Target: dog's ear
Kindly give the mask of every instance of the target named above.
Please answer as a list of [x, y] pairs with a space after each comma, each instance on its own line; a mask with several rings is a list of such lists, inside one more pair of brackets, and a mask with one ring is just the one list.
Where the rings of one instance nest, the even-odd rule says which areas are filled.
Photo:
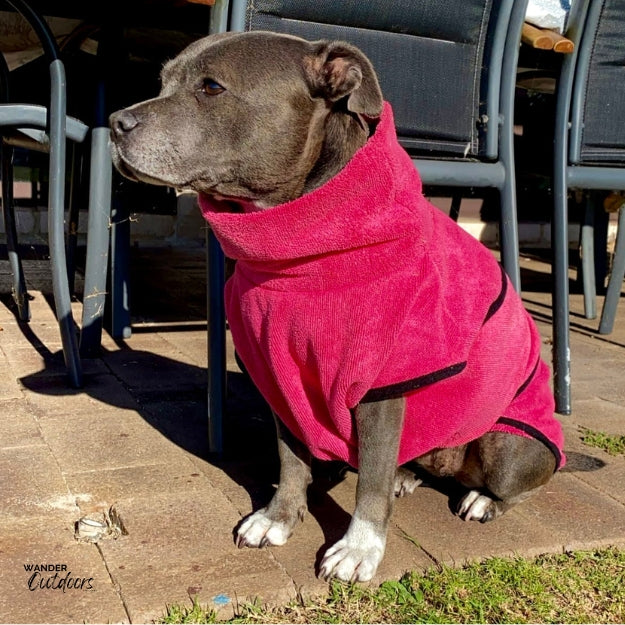
[[322, 41], [314, 43], [315, 53], [305, 59], [305, 71], [314, 96], [321, 96], [333, 103], [347, 97], [347, 109], [357, 115], [374, 119], [380, 116], [383, 104], [383, 96], [373, 66], [366, 56], [357, 48], [347, 43]]

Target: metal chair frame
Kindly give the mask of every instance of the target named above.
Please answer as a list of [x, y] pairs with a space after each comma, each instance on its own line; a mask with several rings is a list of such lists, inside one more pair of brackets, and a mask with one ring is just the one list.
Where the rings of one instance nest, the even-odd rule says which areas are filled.
[[[65, 70], [56, 41], [44, 19], [24, 0], [6, 0], [9, 4], [27, 20], [40, 39], [46, 57], [50, 62], [50, 98], [48, 107], [43, 106], [4, 103], [0, 105], [0, 126], [18, 128], [36, 142], [41, 150], [49, 152], [48, 236], [56, 317], [59, 324], [64, 358], [72, 386], [79, 388], [83, 382], [82, 368], [76, 326], [72, 314], [65, 248], [65, 180], [67, 139], [83, 143], [90, 129], [81, 122], [66, 115], [66, 83]], [[86, 273], [81, 338], [87, 337], [86, 345], [100, 344], [102, 311], [104, 303], [108, 252], [108, 232], [110, 217], [110, 191], [112, 166], [109, 149], [109, 133], [105, 118], [100, 118], [91, 132], [91, 169]], [[27, 321], [30, 317], [27, 301], [24, 276], [19, 255], [12, 203], [12, 172], [6, 150], [3, 155], [3, 204], [7, 234], [7, 244], [13, 276], [13, 288], [20, 319]], [[8, 71], [3, 58], [4, 80], [6, 84]]]
[[[584, 164], [581, 154], [584, 103], [588, 74], [596, 33], [604, 4], [604, 0], [577, 0], [571, 13], [567, 35], [575, 45], [574, 52], [564, 56], [557, 91], [554, 148], [554, 208], [552, 225], [553, 275], [554, 388], [557, 412], [571, 414], [571, 377], [568, 258], [568, 189], [603, 190], [625, 190], [625, 162], [623, 167]], [[625, 211], [621, 208], [613, 272], [610, 278], [599, 329], [600, 333], [611, 333], [625, 270]], [[585, 232], [582, 236], [582, 267], [587, 310], [592, 308], [594, 297], [594, 264], [591, 243], [593, 234]]]

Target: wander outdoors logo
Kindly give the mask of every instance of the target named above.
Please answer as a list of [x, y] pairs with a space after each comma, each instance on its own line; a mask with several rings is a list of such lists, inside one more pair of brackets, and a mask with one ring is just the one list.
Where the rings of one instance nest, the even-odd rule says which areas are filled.
[[93, 581], [94, 577], [75, 577], [65, 564], [24, 564], [24, 569], [29, 575], [27, 584], [30, 591], [47, 590], [59, 590], [63, 592], [87, 591], [94, 590]]

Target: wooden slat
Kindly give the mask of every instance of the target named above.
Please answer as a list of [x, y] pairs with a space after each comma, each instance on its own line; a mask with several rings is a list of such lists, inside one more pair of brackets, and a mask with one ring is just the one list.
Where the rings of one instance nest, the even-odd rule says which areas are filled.
[[549, 50], [560, 53], [571, 53], [574, 48], [573, 42], [552, 30], [538, 28], [525, 22], [522, 29], [522, 42], [534, 48], [544, 50]]
[[544, 33], [552, 39], [553, 43], [553, 48], [552, 48], [554, 52], [563, 53], [567, 54], [573, 52], [574, 48], [574, 45], [572, 41], [559, 34], [554, 31], [549, 30], [545, 30]]
[[552, 50], [554, 43], [552, 39], [544, 31], [524, 22], [522, 30], [522, 42], [534, 48], [546, 50]]

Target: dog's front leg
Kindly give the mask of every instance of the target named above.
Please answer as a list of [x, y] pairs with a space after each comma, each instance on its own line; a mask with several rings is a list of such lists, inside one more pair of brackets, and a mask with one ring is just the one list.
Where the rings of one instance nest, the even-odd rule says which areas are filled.
[[304, 445], [291, 434], [275, 415], [280, 463], [280, 479], [278, 487], [268, 506], [257, 511], [248, 517], [238, 529], [236, 543], [239, 548], [246, 546], [253, 547], [261, 547], [269, 545], [281, 545], [285, 544], [298, 520], [303, 520], [307, 507], [307, 488], [311, 481], [311, 455]]
[[347, 581], [369, 581], [375, 573], [385, 551], [388, 522], [392, 511], [399, 444], [405, 408], [405, 400], [401, 398], [359, 405], [354, 412], [358, 435], [359, 470], [356, 497], [356, 508], [345, 536], [326, 551], [321, 563], [319, 576], [327, 580], [334, 577]]

